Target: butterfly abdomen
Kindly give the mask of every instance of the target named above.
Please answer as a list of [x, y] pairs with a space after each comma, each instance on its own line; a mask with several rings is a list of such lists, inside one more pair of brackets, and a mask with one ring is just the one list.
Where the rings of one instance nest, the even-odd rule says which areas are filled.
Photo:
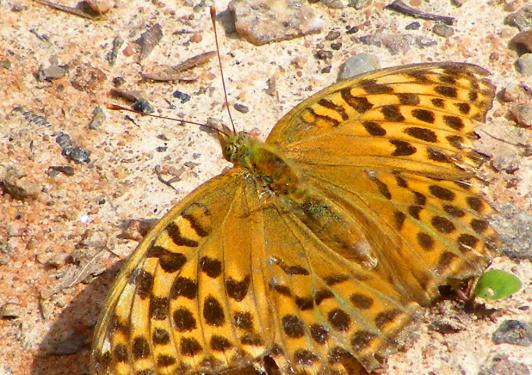
[[364, 225], [357, 220], [355, 216], [345, 211], [342, 207], [337, 205], [311, 188], [305, 189], [301, 188], [281, 200], [326, 246], [349, 261], [355, 262], [366, 268], [371, 269], [375, 268], [379, 264], [375, 256], [367, 239], [361, 231]]

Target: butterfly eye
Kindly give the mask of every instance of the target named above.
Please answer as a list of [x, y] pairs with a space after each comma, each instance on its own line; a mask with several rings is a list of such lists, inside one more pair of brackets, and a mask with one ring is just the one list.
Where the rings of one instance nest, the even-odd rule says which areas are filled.
[[224, 148], [224, 155], [230, 159], [232, 159], [232, 157], [234, 154], [235, 148], [233, 144], [227, 144]]
[[226, 160], [230, 162], [234, 162], [239, 159], [239, 148], [236, 144], [232, 143], [231, 143], [224, 146], [223, 153]]

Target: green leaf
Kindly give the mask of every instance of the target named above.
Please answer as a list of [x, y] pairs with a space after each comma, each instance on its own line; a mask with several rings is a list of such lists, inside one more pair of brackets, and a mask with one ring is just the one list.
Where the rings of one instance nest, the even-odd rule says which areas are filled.
[[474, 296], [489, 300], [495, 300], [507, 297], [518, 291], [521, 287], [521, 282], [517, 277], [510, 273], [500, 270], [492, 269], [485, 272], [479, 279], [473, 292]]

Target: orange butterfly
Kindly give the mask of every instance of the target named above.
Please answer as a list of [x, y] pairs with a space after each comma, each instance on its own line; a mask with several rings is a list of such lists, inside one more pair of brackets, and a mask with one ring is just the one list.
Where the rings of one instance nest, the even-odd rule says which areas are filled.
[[278, 122], [264, 143], [244, 132], [234, 132], [224, 128], [218, 134], [224, 157], [235, 166], [197, 188], [159, 221], [126, 263], [112, 288], [96, 329], [92, 352], [92, 371], [97, 374], [163, 374], [218, 373], [228, 370], [238, 370], [265, 359], [282, 373], [349, 373], [349, 364], [356, 359], [369, 371], [381, 366], [379, 360], [395, 347], [398, 333], [409, 323], [420, 306], [429, 304], [439, 295], [438, 287], [452, 280], [480, 275], [494, 254], [498, 239], [485, 218], [491, 211], [472, 182], [481, 158], [472, 148], [475, 121], [483, 121], [492, 103], [495, 87], [484, 77], [488, 72], [474, 65], [458, 63], [430, 63], [388, 68], [364, 74], [326, 88], [296, 106]]

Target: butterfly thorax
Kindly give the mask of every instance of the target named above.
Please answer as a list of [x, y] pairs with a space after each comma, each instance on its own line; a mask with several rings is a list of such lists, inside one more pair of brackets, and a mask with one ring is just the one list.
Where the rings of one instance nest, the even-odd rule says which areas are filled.
[[297, 190], [299, 179], [295, 171], [274, 146], [262, 142], [245, 132], [239, 132], [221, 138], [221, 142], [224, 158], [236, 166], [246, 168], [253, 177], [257, 179], [272, 192], [281, 195], [289, 194]]

